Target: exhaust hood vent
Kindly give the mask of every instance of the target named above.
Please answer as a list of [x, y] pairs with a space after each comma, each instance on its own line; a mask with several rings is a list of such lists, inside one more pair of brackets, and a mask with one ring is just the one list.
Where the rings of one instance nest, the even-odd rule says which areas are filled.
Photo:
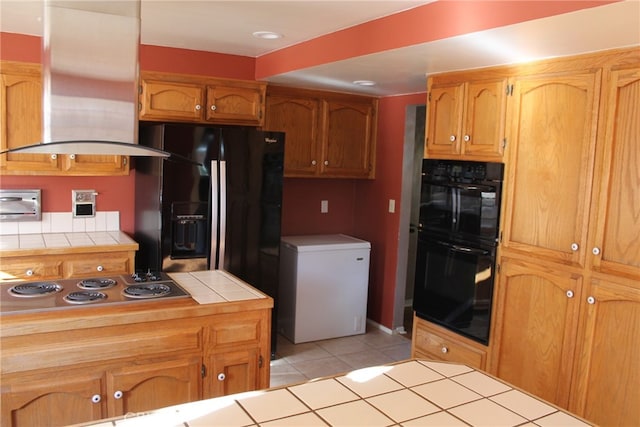
[[69, 1], [45, 0], [44, 14], [43, 61], [43, 143], [14, 149], [5, 152], [68, 154], [96, 154], [169, 157], [170, 153], [137, 145], [138, 131], [138, 54], [140, 38], [140, 0], [112, 1]]

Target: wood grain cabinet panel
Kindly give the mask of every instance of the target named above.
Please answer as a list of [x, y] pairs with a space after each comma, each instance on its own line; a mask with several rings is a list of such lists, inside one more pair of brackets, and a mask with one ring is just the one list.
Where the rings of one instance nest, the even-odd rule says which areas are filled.
[[503, 155], [507, 91], [507, 77], [486, 76], [483, 72], [470, 73], [436, 76], [429, 79], [428, 83], [427, 130], [425, 149], [425, 158], [449, 158], [453, 157], [472, 160], [500, 161]]
[[320, 91], [270, 86], [267, 93], [265, 130], [285, 132], [285, 177], [344, 178], [374, 179], [375, 175], [375, 154], [378, 102], [376, 98]]
[[159, 119], [176, 120], [186, 120], [201, 121], [204, 113], [204, 90], [202, 86], [197, 84], [159, 81], [151, 79], [141, 79], [141, 88], [140, 118], [147, 120]]

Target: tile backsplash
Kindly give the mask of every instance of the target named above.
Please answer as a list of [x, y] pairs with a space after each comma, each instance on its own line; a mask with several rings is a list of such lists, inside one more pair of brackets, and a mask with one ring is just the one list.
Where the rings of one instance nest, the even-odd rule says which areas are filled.
[[41, 221], [7, 222], [0, 222], [0, 235], [29, 234], [72, 232], [120, 231], [120, 217], [118, 211], [107, 211], [105, 212], [96, 212], [95, 217], [85, 218], [74, 218], [72, 212], [43, 212]]

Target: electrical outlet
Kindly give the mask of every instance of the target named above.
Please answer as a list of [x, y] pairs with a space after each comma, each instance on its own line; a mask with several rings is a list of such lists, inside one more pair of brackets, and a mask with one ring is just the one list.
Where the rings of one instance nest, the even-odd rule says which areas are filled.
[[321, 213], [328, 213], [328, 200], [322, 200], [321, 203]]
[[389, 203], [388, 210], [389, 213], [395, 213], [395, 200], [393, 199], [389, 199]]

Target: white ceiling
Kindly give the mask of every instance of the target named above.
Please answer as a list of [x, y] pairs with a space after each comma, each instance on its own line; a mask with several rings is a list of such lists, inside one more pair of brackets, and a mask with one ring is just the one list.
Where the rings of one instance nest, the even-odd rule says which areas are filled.
[[[589, 52], [640, 44], [640, 0], [629, 0], [494, 29], [338, 61], [269, 77], [270, 82], [322, 88], [384, 96], [425, 92], [426, 74], [518, 62], [533, 59]], [[141, 43], [146, 44], [183, 48], [256, 57], [330, 33], [431, 2], [398, 0], [312, 1], [293, 0], [283, 1], [260, 0], [254, 1], [231, 0], [213, 1], [141, 0]], [[42, 35], [42, 0], [0, 0], [0, 31], [36, 35]], [[285, 36], [277, 40], [262, 40], [252, 37], [253, 31], [277, 31]], [[378, 82], [374, 87], [356, 87], [351, 82], [364, 79]]]

